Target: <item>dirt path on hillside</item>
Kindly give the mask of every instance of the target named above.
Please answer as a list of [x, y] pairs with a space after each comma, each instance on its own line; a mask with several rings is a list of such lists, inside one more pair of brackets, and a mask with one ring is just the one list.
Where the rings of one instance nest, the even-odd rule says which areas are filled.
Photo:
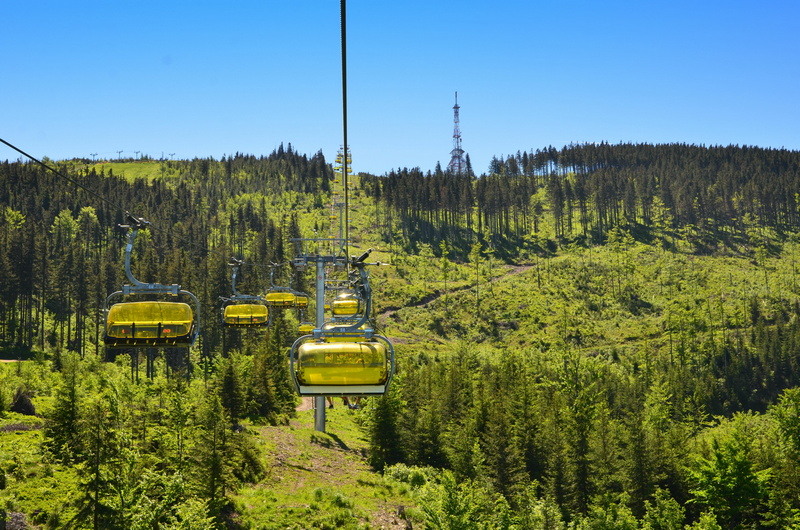
[[[437, 289], [432, 293], [423, 298], [416, 303], [406, 307], [426, 307], [446, 294], [452, 295], [452, 294], [472, 289], [476, 286], [474, 284], [467, 285], [445, 291]], [[535, 267], [535, 265], [515, 265], [509, 267], [507, 271], [502, 275], [492, 279], [492, 283], [503, 281], [509, 278], [523, 273]], [[396, 313], [402, 308], [394, 307], [388, 307], [377, 315], [378, 322], [384, 323], [389, 319], [396, 319]], [[408, 342], [401, 339], [392, 339], [398, 344]]]
[[313, 397], [301, 397], [301, 401], [296, 408], [298, 412], [311, 410], [313, 407]]
[[[267, 426], [259, 428], [260, 433], [274, 445], [274, 449], [269, 451], [271, 460], [270, 474], [262, 483], [267, 487], [280, 488], [296, 497], [299, 504], [285, 505], [286, 510], [306, 507], [301, 499], [308, 498], [308, 492], [321, 488], [330, 488], [339, 491], [351, 491], [358, 488], [360, 482], [380, 479], [377, 475], [372, 479], [373, 472], [365, 461], [365, 447], [350, 447], [336, 435], [336, 418], [329, 418], [328, 433], [313, 434], [311, 446], [298, 440], [298, 432], [309, 426], [309, 412], [300, 412], [297, 419], [291, 421], [289, 426]], [[368, 528], [388, 530], [403, 530], [408, 528], [407, 523], [397, 512], [403, 508], [386, 501], [377, 503], [377, 510], [369, 510]], [[309, 407], [314, 398], [304, 397], [302, 407], [308, 402]], [[366, 504], [353, 497], [356, 503], [366, 510]]]

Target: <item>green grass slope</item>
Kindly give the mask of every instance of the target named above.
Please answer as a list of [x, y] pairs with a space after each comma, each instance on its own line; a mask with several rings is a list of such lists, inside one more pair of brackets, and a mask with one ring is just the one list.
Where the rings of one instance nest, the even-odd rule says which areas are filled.
[[107, 175], [111, 170], [116, 175], [125, 178], [128, 182], [132, 182], [137, 179], [142, 179], [149, 181], [161, 178], [168, 178], [175, 175], [175, 170], [169, 166], [168, 162], [162, 161], [145, 160], [141, 161], [133, 161], [119, 162], [107, 161], [98, 163], [91, 166], [87, 169], [93, 169], [98, 173], [104, 171]]
[[[265, 442], [265, 451], [269, 470], [266, 478], [259, 483], [242, 488], [234, 499], [239, 522], [246, 528], [271, 529], [341, 528], [356, 529], [383, 528], [387, 529], [404, 528], [414, 512], [405, 508], [413, 504], [404, 485], [387, 480], [370, 469], [366, 462], [367, 442], [359, 425], [360, 411], [347, 410], [337, 397], [335, 408], [326, 410], [326, 432], [314, 431], [313, 410], [301, 410], [288, 426], [268, 426], [254, 427]], [[306, 406], [310, 405], [311, 398], [306, 398]]]
[[[326, 433], [315, 431], [311, 399], [299, 400], [296, 415], [286, 425], [272, 426], [243, 421], [244, 432], [236, 435], [249, 437], [256, 449], [254, 455], [267, 472], [254, 483], [247, 483], [227, 493], [231, 503], [218, 527], [246, 529], [276, 529], [341, 528], [367, 530], [372, 528], [399, 529], [422, 520], [407, 485], [383, 477], [367, 465], [367, 441], [361, 426], [367, 411], [347, 409], [337, 397], [335, 409], [327, 409]], [[45, 447], [45, 424], [54, 414], [54, 395], [60, 391], [48, 363], [24, 362], [0, 364], [0, 396], [7, 402], [10, 398], [9, 389], [26, 387], [35, 395], [33, 402], [39, 416], [24, 416], [7, 410], [9, 404], [5, 402], [0, 417], [0, 507], [12, 521], [33, 525], [38, 528], [92, 528], [92, 522], [86, 511], [87, 503], [92, 500], [87, 488], [91, 465], [86, 462], [75, 465], [54, 459]], [[123, 488], [119, 490], [119, 502], [124, 502], [132, 525], [141, 522], [141, 510], [156, 499], [164, 501], [170, 496], [147, 480], [164, 470], [163, 453], [171, 450], [162, 420], [171, 414], [160, 394], [166, 381], [159, 375], [153, 383], [138, 385], [127, 380], [128, 373], [124, 362], [102, 366], [106, 383], [117, 388], [120, 396], [134, 391], [136, 404], [126, 403], [123, 408], [140, 418], [136, 421], [119, 423], [113, 429], [133, 452], [114, 463], [103, 463], [103, 478]], [[197, 471], [191, 462], [183, 473], [185, 484], [178, 495], [187, 507], [201, 491], [190, 485]], [[197, 379], [185, 390], [184, 399], [187, 404], [205, 393], [203, 380]], [[184, 517], [181, 528], [207, 528], [207, 519]], [[126, 461], [137, 471], [123, 480], [118, 473], [126, 467]], [[190, 453], [196, 453], [198, 441], [187, 441]], [[90, 397], [79, 398], [80, 410], [84, 411]], [[198, 426], [190, 419], [186, 431], [194, 431]], [[106, 496], [106, 502], [115, 502], [116, 495]], [[81, 413], [81, 422], [92, 421]]]

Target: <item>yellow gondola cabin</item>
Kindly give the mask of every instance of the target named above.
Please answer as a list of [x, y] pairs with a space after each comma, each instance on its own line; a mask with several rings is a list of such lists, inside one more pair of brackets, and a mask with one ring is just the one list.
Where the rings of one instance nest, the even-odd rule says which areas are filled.
[[244, 303], [234, 304], [225, 306], [223, 314], [223, 324], [228, 327], [257, 327], [269, 325], [269, 311], [266, 305], [259, 303], [254, 304]]
[[192, 346], [195, 322], [191, 307], [187, 303], [158, 301], [139, 301], [113, 304], [109, 309], [106, 321], [106, 332], [104, 338], [106, 344], [113, 347], [171, 346]]
[[310, 342], [302, 344], [298, 350], [297, 377], [301, 385], [383, 385], [388, 377], [388, 359], [386, 346], [378, 342]]
[[274, 291], [266, 294], [266, 300], [269, 305], [280, 308], [285, 308], [294, 307], [296, 303], [296, 295], [291, 292]]

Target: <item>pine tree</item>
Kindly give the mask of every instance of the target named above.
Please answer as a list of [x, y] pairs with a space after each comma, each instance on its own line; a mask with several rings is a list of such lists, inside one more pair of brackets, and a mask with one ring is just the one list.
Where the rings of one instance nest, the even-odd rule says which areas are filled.
[[245, 389], [242, 381], [243, 377], [241, 373], [241, 360], [238, 355], [233, 354], [221, 360], [222, 366], [218, 377], [217, 390], [220, 396], [221, 402], [227, 413], [234, 425], [245, 412]]
[[483, 250], [480, 242], [478, 239], [471, 247], [469, 258], [475, 269], [475, 275], [476, 283], [475, 287], [476, 297], [476, 307], [475, 305], [476, 314], [480, 314], [480, 281], [481, 277], [480, 270], [480, 258]]
[[369, 449], [368, 462], [374, 469], [379, 470], [402, 461], [403, 456], [397, 424], [401, 406], [396, 388], [402, 384], [397, 377], [387, 394], [369, 399], [367, 433], [369, 443]]
[[58, 459], [67, 462], [72, 462], [82, 456], [83, 450], [80, 435], [79, 420], [81, 416], [81, 400], [83, 393], [79, 382], [83, 376], [79, 361], [76, 355], [69, 353], [62, 355], [62, 369], [60, 373], [61, 380], [55, 395], [55, 405], [44, 426], [45, 446], [50, 453]]
[[714, 438], [711, 443], [709, 458], [698, 457], [695, 464], [690, 470], [691, 480], [694, 486], [692, 490], [693, 502], [712, 509], [717, 516], [718, 521], [726, 528], [748, 527], [758, 524], [763, 514], [766, 495], [766, 483], [769, 473], [755, 471], [748, 455], [747, 443], [739, 433], [735, 432], [727, 439]]
[[212, 393], [204, 401], [198, 410], [196, 437], [194, 444], [193, 466], [190, 471], [194, 478], [195, 489], [200, 498], [206, 501], [212, 513], [218, 513], [226, 501], [226, 495], [232, 484], [233, 478], [230, 466], [232, 461], [231, 433], [230, 428], [231, 421], [223, 406], [219, 395]]
[[[111, 389], [91, 397], [86, 407], [86, 412], [81, 419], [80, 430], [85, 459], [83, 465], [77, 468], [84, 493], [82, 513], [87, 520], [90, 516], [95, 530], [118, 528], [125, 528], [124, 520], [127, 507], [126, 502], [114, 503], [111, 498], [115, 493], [124, 499], [130, 488], [130, 479], [133, 473], [120, 474], [121, 466], [135, 465], [135, 459], [131, 451], [121, 451], [119, 427], [119, 412], [115, 392]], [[123, 454], [125, 462], [120, 461]]]
[[487, 428], [482, 440], [482, 445], [485, 462], [486, 473], [495, 491], [508, 498], [515, 498], [528, 479], [525, 469], [525, 462], [520, 450], [519, 442], [514, 436], [513, 418], [509, 409], [507, 400], [498, 400], [491, 409], [487, 421]]

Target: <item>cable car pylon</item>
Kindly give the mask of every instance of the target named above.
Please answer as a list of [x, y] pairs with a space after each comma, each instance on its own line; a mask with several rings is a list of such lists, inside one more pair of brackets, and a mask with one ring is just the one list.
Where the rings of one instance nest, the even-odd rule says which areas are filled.
[[[386, 337], [376, 334], [369, 322], [372, 304], [367, 265], [377, 265], [365, 262], [371, 251], [348, 260], [343, 256], [344, 241], [340, 239], [293, 239], [302, 250], [294, 260], [293, 265], [301, 271], [313, 264], [316, 272], [316, 324], [313, 332], [296, 339], [290, 351], [290, 373], [299, 396], [313, 396], [315, 400], [315, 430], [325, 431], [325, 396], [382, 395], [387, 391], [395, 370], [394, 348]], [[351, 279], [348, 290], [336, 297], [330, 304], [332, 316], [325, 319], [326, 266], [333, 266], [333, 270], [349, 268]], [[318, 248], [330, 242], [333, 251], [338, 245], [339, 253], [319, 254]], [[312, 246], [317, 248], [316, 253], [308, 250]]]
[[[290, 349], [290, 372], [298, 394], [302, 396], [313, 396], [315, 405], [315, 430], [325, 432], [325, 396], [370, 395], [383, 394], [387, 391], [395, 369], [394, 347], [387, 338], [376, 334], [369, 324], [372, 296], [367, 269], [369, 251], [357, 257], [350, 257], [349, 191], [350, 156], [347, 131], [346, 0], [340, 0], [341, 42], [343, 153], [337, 159], [337, 172], [341, 171], [344, 195], [344, 203], [340, 212], [340, 235], [338, 239], [292, 239], [299, 248], [292, 265], [302, 271], [312, 264], [316, 269], [316, 317], [313, 332], [297, 339]], [[325, 320], [326, 266], [332, 266], [334, 271], [346, 270], [351, 288], [331, 303], [332, 315], [330, 320]], [[330, 254], [324, 254], [320, 248], [330, 244]]]

